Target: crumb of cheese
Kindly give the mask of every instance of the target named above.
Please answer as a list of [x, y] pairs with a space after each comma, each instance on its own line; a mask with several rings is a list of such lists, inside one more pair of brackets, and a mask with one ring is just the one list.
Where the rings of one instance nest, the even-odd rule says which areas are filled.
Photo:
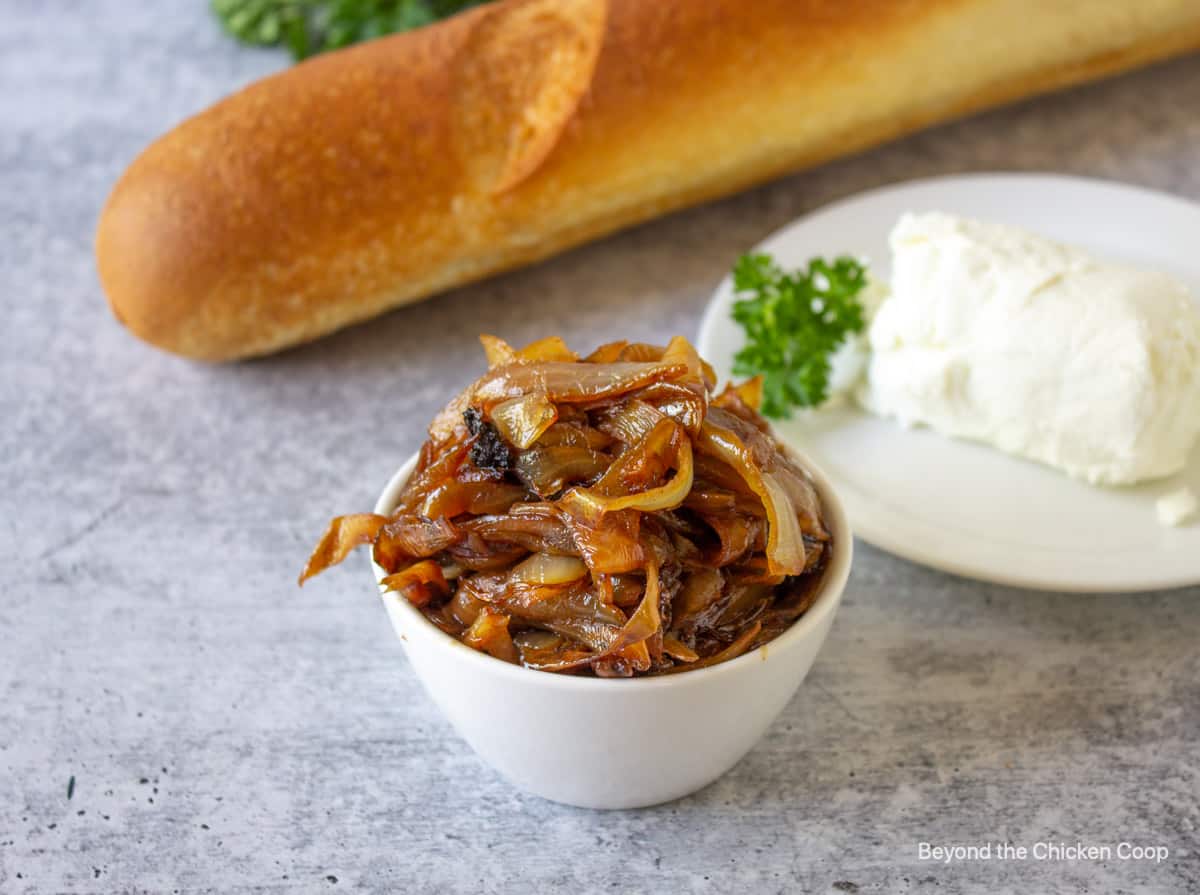
[[1179, 526], [1194, 517], [1200, 504], [1195, 494], [1189, 489], [1185, 487], [1159, 498], [1156, 502], [1156, 511], [1160, 524], [1167, 526]]

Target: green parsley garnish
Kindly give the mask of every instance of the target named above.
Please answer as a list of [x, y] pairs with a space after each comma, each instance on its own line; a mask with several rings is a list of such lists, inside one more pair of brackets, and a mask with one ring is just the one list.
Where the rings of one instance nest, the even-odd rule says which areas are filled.
[[229, 33], [241, 42], [256, 46], [286, 46], [297, 60], [327, 50], [335, 49], [387, 34], [417, 28], [479, 4], [485, 0], [211, 0], [213, 11]]
[[786, 273], [767, 254], [747, 254], [739, 258], [732, 271], [737, 300], [731, 315], [746, 331], [746, 345], [736, 354], [733, 371], [736, 376], [763, 375], [763, 414], [776, 418], [789, 418], [794, 407], [816, 407], [828, 398], [831, 356], [850, 334], [864, 330], [864, 310], [858, 296], [866, 284], [866, 268], [852, 258], [841, 256], [830, 262], [821, 258], [811, 259], [806, 268]]

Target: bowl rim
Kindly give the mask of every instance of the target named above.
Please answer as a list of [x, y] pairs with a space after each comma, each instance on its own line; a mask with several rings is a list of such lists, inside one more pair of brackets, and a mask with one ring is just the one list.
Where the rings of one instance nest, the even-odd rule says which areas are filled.
[[[389, 612], [395, 611], [413, 622], [413, 628], [403, 633], [421, 637], [442, 648], [446, 648], [463, 661], [477, 663], [482, 672], [513, 677], [514, 682], [581, 690], [616, 692], [618, 688], [651, 689], [695, 685], [754, 666], [765, 666], [770, 657], [797, 646], [818, 630], [823, 620], [836, 612], [846, 587], [853, 559], [853, 534], [844, 508], [823, 471], [802, 452], [780, 442], [782, 448], [795, 458], [808, 473], [821, 499], [826, 521], [837, 549], [821, 583], [818, 596], [811, 607], [784, 632], [755, 649], [733, 659], [700, 669], [673, 674], [623, 678], [603, 678], [542, 671], [503, 661], [468, 646], [431, 623], [416, 607], [385, 590], [379, 581], [387, 573], [370, 558], [369, 562], [379, 594]], [[389, 515], [418, 461], [419, 453], [414, 453], [391, 477], [376, 502], [373, 513]]]

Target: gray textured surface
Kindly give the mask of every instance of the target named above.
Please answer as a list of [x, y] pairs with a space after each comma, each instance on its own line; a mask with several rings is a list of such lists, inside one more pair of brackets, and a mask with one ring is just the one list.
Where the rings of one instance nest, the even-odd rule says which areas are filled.
[[[283, 62], [275, 54], [238, 50], [209, 23], [201, 4], [65, 3], [8, 0], [0, 24], [0, 855], [2, 892], [247, 891], [721, 891], [1200, 892], [1200, 590], [1094, 599], [1030, 593], [967, 582], [900, 562], [863, 545], [841, 616], [809, 680], [765, 741], [731, 774], [698, 795], [659, 809], [611, 814], [572, 810], [517, 793], [474, 759], [418, 689], [359, 565], [298, 591], [291, 585], [312, 538], [332, 511], [368, 507], [393, 468], [417, 446], [426, 419], [480, 364], [475, 332], [492, 330], [517, 342], [555, 331], [584, 346], [629, 333], [650, 340], [695, 331], [707, 296], [732, 257], [771, 230], [827, 200], [882, 183], [939, 172], [1004, 168], [1060, 170], [1118, 178], [1200, 198], [1200, 57], [961, 123], [613, 238], [540, 267], [446, 296], [271, 360], [217, 369], [183, 362], [136, 344], [108, 316], [92, 270], [91, 229], [108, 186], [143, 144], [185, 115]], [[965, 843], [1002, 839], [1030, 845], [1039, 840], [1160, 843], [1173, 851], [1167, 862], [994, 862], [945, 867], [918, 861], [916, 842]]]

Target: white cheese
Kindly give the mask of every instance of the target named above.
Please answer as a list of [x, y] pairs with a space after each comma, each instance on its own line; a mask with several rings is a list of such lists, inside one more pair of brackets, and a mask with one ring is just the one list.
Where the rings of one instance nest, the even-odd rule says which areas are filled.
[[1045, 463], [1090, 483], [1129, 483], [1170, 475], [1183, 467], [1200, 431], [1200, 313], [1183, 285], [1164, 274], [1099, 261], [1083, 252], [1008, 226], [963, 219], [940, 213], [904, 214], [892, 232], [893, 274], [890, 292], [868, 330], [872, 357], [858, 398], [867, 409], [909, 425], [927, 425], [943, 434], [985, 442], [1010, 453]]
[[1196, 514], [1198, 507], [1197, 497], [1191, 490], [1185, 487], [1159, 498], [1156, 502], [1156, 511], [1159, 522], [1165, 526], [1179, 526], [1193, 518]]
[[[853, 399], [854, 392], [862, 378], [870, 359], [870, 349], [866, 331], [856, 334], [849, 334], [846, 339], [830, 357], [829, 397], [823, 406], [836, 406]], [[864, 319], [869, 323], [888, 294], [888, 285], [868, 274], [868, 280], [858, 299], [864, 310]]]

